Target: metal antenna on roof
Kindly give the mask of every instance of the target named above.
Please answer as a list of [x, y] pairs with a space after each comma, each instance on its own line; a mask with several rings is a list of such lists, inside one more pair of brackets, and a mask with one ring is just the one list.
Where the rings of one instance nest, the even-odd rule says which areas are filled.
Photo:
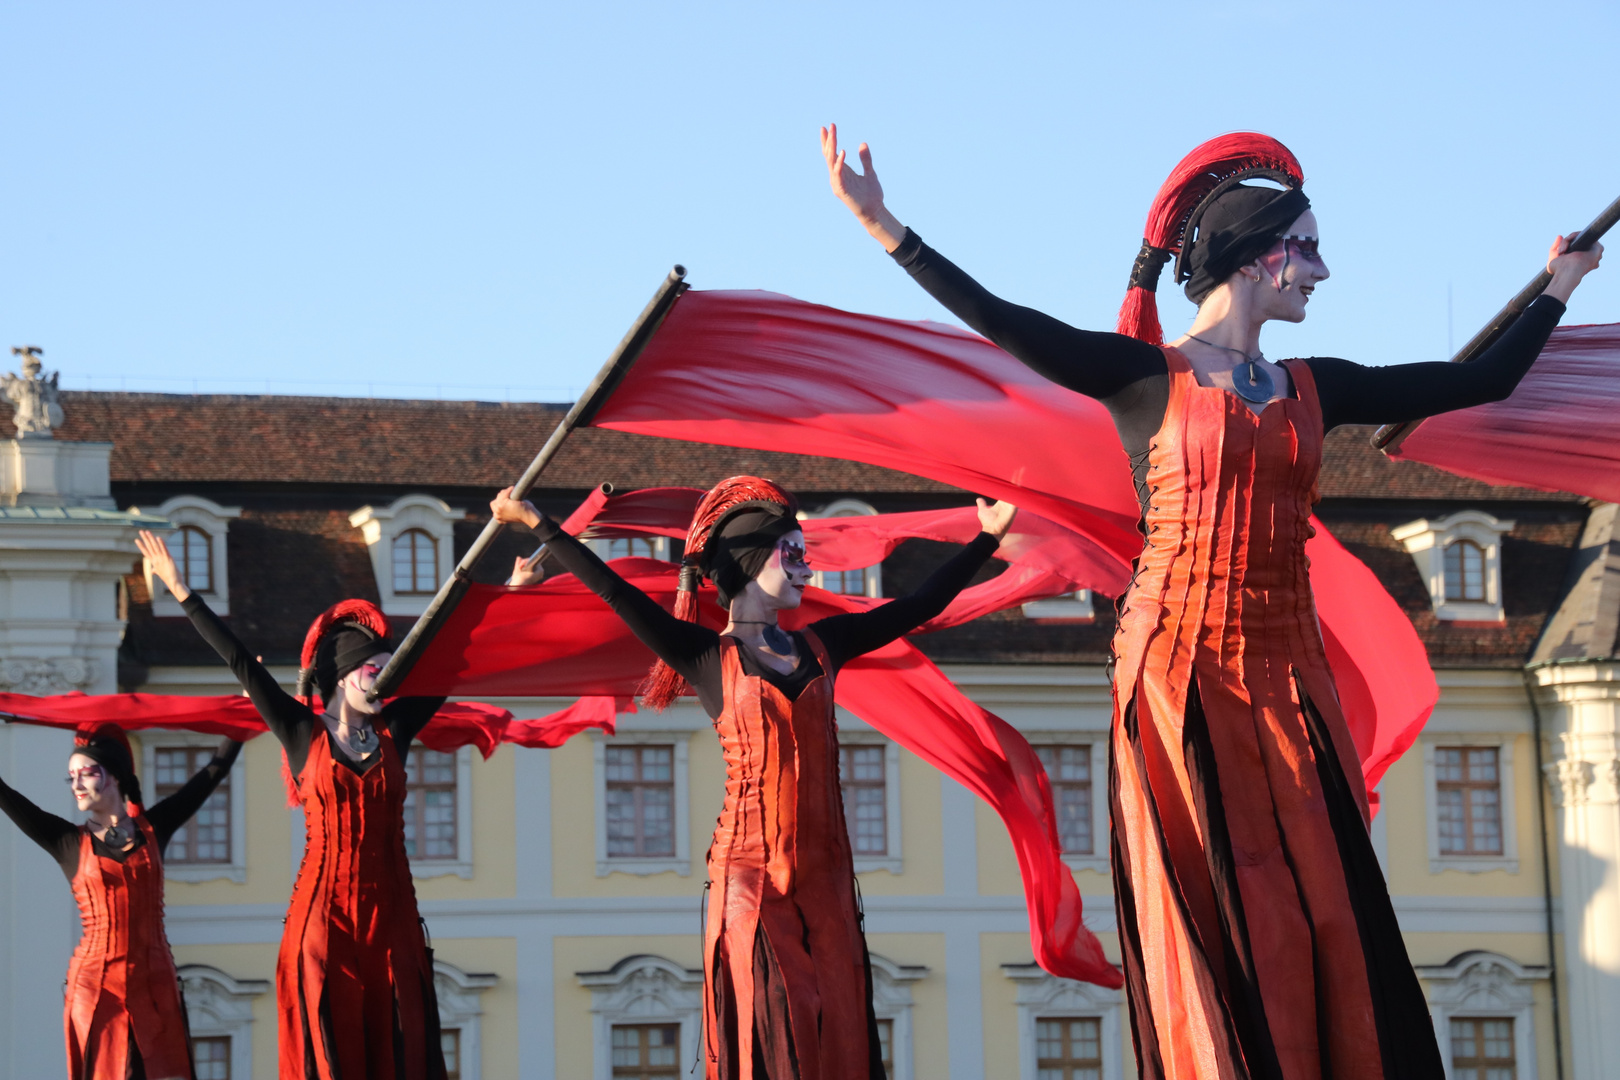
[[[1544, 269], [1528, 284], [1453, 356], [1451, 362], [1466, 362], [1475, 358], [1499, 338], [1546, 288], [1552, 279], [1551, 273]], [[1586, 251], [1620, 220], [1620, 198], [1617, 198], [1582, 231], [1570, 245], [1569, 251]], [[1380, 427], [1371, 438], [1372, 445], [1388, 455], [1399, 449], [1402, 442], [1423, 421], [1415, 420]]]
[[[677, 265], [668, 274], [653, 297], [579, 399], [573, 405], [513, 487], [512, 495], [516, 500], [525, 498], [573, 429], [588, 424], [602, 408], [657, 331], [679, 297], [687, 290], [685, 267]], [[390, 695], [401, 685], [423, 650], [428, 646], [472, 584], [471, 572], [503, 530], [504, 525], [492, 519], [467, 551], [375, 681], [367, 697], [374, 701]]]

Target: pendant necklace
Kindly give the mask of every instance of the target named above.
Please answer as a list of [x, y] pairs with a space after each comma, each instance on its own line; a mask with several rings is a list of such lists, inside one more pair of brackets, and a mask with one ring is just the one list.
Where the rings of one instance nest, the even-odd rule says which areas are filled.
[[1231, 369], [1233, 389], [1238, 396], [1248, 402], [1257, 404], [1270, 401], [1274, 393], [1274, 382], [1270, 369], [1257, 366], [1265, 358], [1261, 352], [1250, 356], [1241, 350], [1213, 343], [1189, 333], [1186, 337], [1211, 347], [1236, 354], [1245, 360], [1246, 364]]
[[[115, 850], [124, 846], [133, 837], [116, 824], [107, 824], [102, 839], [104, 843]], [[92, 826], [97, 824], [92, 820]]]
[[762, 635], [766, 645], [779, 654], [785, 656], [790, 655], [793, 648], [791, 637], [787, 632], [783, 631], [777, 623], [751, 620], [743, 621], [733, 620], [733, 625], [762, 625], [764, 629]]
[[353, 728], [339, 720], [336, 724], [339, 740], [354, 757], [363, 758], [369, 755], [375, 748], [376, 735], [374, 729], [367, 725], [356, 735]]

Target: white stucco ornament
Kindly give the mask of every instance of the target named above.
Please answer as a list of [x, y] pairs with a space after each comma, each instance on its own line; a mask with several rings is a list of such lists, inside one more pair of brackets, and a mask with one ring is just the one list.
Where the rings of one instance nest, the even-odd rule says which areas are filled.
[[36, 346], [14, 346], [11, 353], [22, 358], [22, 376], [7, 372], [0, 376], [0, 389], [14, 405], [13, 420], [18, 438], [54, 438], [53, 429], [63, 423], [64, 415], [59, 398], [59, 372], [53, 372], [46, 376], [42, 375], [41, 349]]

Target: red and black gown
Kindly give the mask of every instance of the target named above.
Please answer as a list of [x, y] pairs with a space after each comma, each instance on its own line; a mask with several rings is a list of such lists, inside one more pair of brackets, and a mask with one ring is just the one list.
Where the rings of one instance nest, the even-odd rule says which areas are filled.
[[414, 739], [442, 704], [443, 698], [402, 698], [387, 703], [376, 720], [381, 746], [371, 762], [358, 763], [334, 745], [320, 716], [285, 691], [214, 613], [194, 594], [182, 605], [202, 635], [224, 658], [285, 750], [305, 817], [306, 845], [284, 929], [277, 965], [280, 1078], [287, 1080], [441, 1080], [446, 1076], [430, 955], [419, 914], [404, 840], [405, 758]]
[[893, 254], [927, 289], [976, 330], [1054, 381], [1102, 401], [1110, 410], [1130, 459], [1143, 511], [1144, 548], [1122, 605], [1116, 634], [1110, 780], [1115, 897], [1138, 1068], [1150, 1080], [1440, 1080], [1445, 1076], [1430, 1017], [1368, 835], [1365, 782], [1324, 653], [1305, 557], [1325, 431], [1339, 424], [1394, 423], [1506, 397], [1534, 360], [1564, 309], [1556, 299], [1542, 296], [1482, 358], [1465, 365], [1439, 363], [1370, 368], [1331, 358], [1287, 361], [1282, 395], [1257, 410], [1228, 390], [1200, 385], [1182, 354], [1121, 335], [1081, 331], [993, 296], [910, 233]]
[[837, 671], [851, 659], [881, 647], [941, 613], [997, 548], [997, 540], [982, 533], [915, 592], [866, 612], [827, 617], [794, 634], [799, 665], [787, 676], [763, 667], [732, 638], [677, 618], [622, 579], [579, 542], [545, 518], [537, 531], [559, 563], [605, 600], [644, 643], [687, 680], [716, 727], [726, 764], [726, 797], [708, 854], [709, 886], [704, 943], [706, 1076], [710, 1080], [881, 1080], [885, 1075], [872, 1005], [871, 980], [841, 795], [833, 687]]
[[180, 986], [164, 926], [163, 852], [171, 838], [202, 806], [228, 772], [241, 747], [235, 743], [227, 754], [216, 757], [181, 788], [149, 809], [131, 814], [133, 844], [116, 850], [84, 827], [44, 811], [0, 780], [0, 807], [29, 838], [53, 856], [67, 877], [80, 910], [83, 933], [68, 969], [64, 1021], [69, 1080], [190, 1080], [193, 1073]]

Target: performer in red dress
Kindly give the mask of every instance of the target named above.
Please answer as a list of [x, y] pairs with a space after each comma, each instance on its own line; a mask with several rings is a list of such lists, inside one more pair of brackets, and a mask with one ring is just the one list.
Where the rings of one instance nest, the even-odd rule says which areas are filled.
[[[707, 1078], [711, 1080], [880, 1080], [885, 1076], [872, 1006], [871, 981], [841, 796], [833, 683], [841, 666], [892, 641], [942, 612], [994, 552], [1016, 513], [1012, 506], [980, 502], [981, 534], [914, 593], [866, 612], [832, 616], [791, 634], [778, 626], [778, 614], [798, 607], [811, 576], [793, 497], [768, 480], [737, 476], [721, 483], [700, 501], [687, 539], [675, 615], [633, 587], [552, 521], [503, 491], [490, 506], [498, 520], [527, 525], [543, 540], [559, 564], [598, 594], [658, 657], [643, 699], [660, 710], [689, 687], [716, 725], [727, 766], [726, 800], [708, 854], [710, 884], [704, 947]], [[711, 579], [730, 620], [720, 634], [696, 623], [699, 577]]]
[[[1298, 163], [1286, 148], [1265, 136], [1241, 133], [1206, 142], [1180, 163], [1155, 200], [1118, 334], [1086, 332], [995, 297], [902, 226], [886, 206], [864, 144], [861, 174], [846, 164], [834, 128], [821, 134], [832, 187], [874, 236], [925, 288], [973, 328], [1051, 380], [1101, 401], [1111, 412], [1137, 481], [1146, 544], [1121, 607], [1114, 647], [1114, 719], [1110, 780], [1116, 905], [1138, 1065], [1142, 1077], [1182, 1080], [1441, 1078], [1444, 1072], [1426, 1005], [1368, 837], [1366, 789], [1323, 649], [1304, 554], [1325, 432], [1340, 424], [1379, 424], [1415, 419], [1506, 397], [1539, 353], [1576, 285], [1602, 253], [1566, 254], [1570, 237], [1556, 239], [1549, 257], [1552, 285], [1491, 348], [1473, 362], [1366, 367], [1332, 357], [1269, 363], [1259, 351], [1259, 331], [1267, 320], [1302, 321], [1312, 293], [1328, 276]], [[1152, 297], [1160, 270], [1170, 257], [1199, 313], [1187, 335], [1163, 347]], [[1404, 273], [1439, 255], [1416, 242], [1401, 256]]]
[[29, 838], [52, 855], [70, 881], [84, 931], [68, 969], [64, 1020], [69, 1080], [190, 1080], [193, 1072], [180, 988], [164, 925], [163, 853], [170, 840], [201, 807], [229, 771], [243, 744], [226, 739], [210, 762], [176, 792], [145, 810], [128, 740], [116, 725], [104, 724], [80, 733], [68, 764], [68, 781], [80, 811], [89, 813], [82, 827], [46, 812], [0, 780], [0, 807]]
[[312, 624], [303, 648], [300, 692], [319, 687], [323, 714], [286, 692], [215, 614], [184, 585], [162, 540], [143, 531], [138, 546], [207, 641], [225, 659], [284, 750], [295, 795], [305, 814], [306, 846], [285, 925], [277, 969], [280, 1077], [284, 1080], [442, 1080], [445, 1076], [431, 958], [419, 914], [404, 840], [405, 760], [413, 740], [442, 704], [443, 698], [401, 698], [380, 706], [366, 701], [366, 693], [391, 654], [385, 616], [371, 603], [352, 599], [333, 606]]

